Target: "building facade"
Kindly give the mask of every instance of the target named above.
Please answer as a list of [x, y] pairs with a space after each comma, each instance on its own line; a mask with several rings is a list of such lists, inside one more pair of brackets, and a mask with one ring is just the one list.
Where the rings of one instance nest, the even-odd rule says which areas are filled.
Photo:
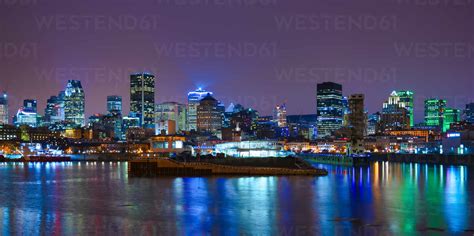
[[9, 123], [8, 102], [8, 97], [6, 93], [7, 92], [3, 92], [3, 93], [4, 94], [0, 95], [0, 125], [3, 124], [7, 124]]
[[140, 118], [141, 126], [145, 128], [154, 128], [155, 112], [155, 76], [151, 74], [145, 73], [140, 73], [138, 74], [132, 74], [130, 77], [130, 111], [137, 114]]
[[187, 130], [189, 131], [193, 130], [197, 131], [197, 108], [201, 100], [202, 99], [208, 95], [213, 95], [213, 93], [202, 89], [203, 88], [199, 88], [196, 90], [188, 93], [187, 100], [188, 100], [187, 109]]
[[113, 95], [111, 96], [107, 96], [107, 109], [108, 113], [118, 114], [122, 114], [122, 98], [121, 96], [117, 96]]
[[219, 107], [219, 102], [209, 94], [201, 100], [197, 108], [197, 131], [202, 132], [211, 133], [217, 135], [221, 131], [223, 119], [223, 111]]
[[400, 107], [405, 108], [408, 112], [410, 119], [410, 127], [413, 127], [414, 125], [414, 92], [406, 90], [405, 90], [396, 91], [396, 92], [399, 98], [399, 101]]
[[468, 103], [470, 104], [466, 104], [466, 107], [464, 112], [465, 116], [465, 120], [470, 123], [474, 124], [474, 103]]
[[[186, 105], [175, 102], [167, 102], [161, 103], [156, 105], [156, 135], [161, 134], [161, 130], [165, 130], [168, 135], [168, 131], [171, 131], [171, 133], [175, 133], [185, 131], [186, 129], [187, 112]], [[171, 124], [175, 123], [173, 128]]]
[[66, 88], [64, 92], [64, 111], [65, 121], [70, 123], [81, 127], [85, 126], [85, 94], [80, 81], [76, 80], [69, 80], [67, 84]]
[[341, 128], [343, 123], [344, 108], [343, 103], [342, 89], [342, 85], [336, 83], [330, 82], [326, 82], [317, 85], [317, 96], [316, 100], [317, 106], [317, 130], [319, 138], [323, 138], [331, 135], [335, 131]]
[[379, 132], [383, 132], [392, 130], [405, 129], [409, 129], [411, 124], [410, 111], [405, 103], [401, 99], [400, 95], [394, 90], [390, 95], [387, 101], [384, 102], [380, 119]]
[[274, 116], [273, 118], [278, 127], [287, 127], [287, 116], [286, 105], [284, 104], [280, 105], [277, 105], [274, 109]]

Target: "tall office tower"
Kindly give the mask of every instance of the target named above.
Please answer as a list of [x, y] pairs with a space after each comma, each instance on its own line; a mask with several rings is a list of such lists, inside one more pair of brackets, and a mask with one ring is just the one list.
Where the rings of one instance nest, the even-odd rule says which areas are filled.
[[369, 135], [375, 135], [379, 129], [379, 125], [381, 117], [381, 113], [379, 112], [377, 112], [368, 116], [367, 129], [366, 134]]
[[139, 73], [137, 74], [132, 74], [130, 77], [130, 111], [137, 114], [140, 118], [141, 126], [145, 128], [154, 128], [155, 108], [155, 76], [151, 74], [145, 73]]
[[468, 103], [470, 104], [466, 104], [466, 108], [464, 112], [465, 116], [465, 120], [470, 123], [473, 124], [474, 124], [474, 103]]
[[1, 94], [0, 97], [0, 124], [7, 124], [9, 123], [8, 106], [8, 97], [6, 93], [7, 92], [3, 92], [2, 96]]
[[274, 109], [274, 116], [273, 118], [276, 123], [277, 123], [278, 127], [287, 127], [287, 118], [286, 105], [284, 104], [280, 105], [277, 105]]
[[442, 130], [444, 132], [448, 131], [450, 128], [451, 124], [456, 123], [461, 121], [461, 110], [452, 108], [446, 108], [444, 111], [443, 115], [443, 119]]
[[363, 142], [366, 130], [367, 124], [367, 120], [366, 115], [364, 109], [364, 94], [355, 94], [350, 96], [348, 103], [349, 105], [349, 111], [348, 120], [349, 126], [351, 130], [351, 153], [357, 153], [359, 154], [364, 153], [365, 149]]
[[[174, 133], [184, 131], [186, 130], [186, 105], [173, 102], [167, 102], [161, 103], [156, 105], [156, 134], [161, 134], [162, 129], [167, 133]], [[170, 121], [174, 122], [173, 128], [170, 125]]]
[[223, 114], [223, 110], [219, 106], [219, 102], [215, 99], [209, 94], [207, 96], [200, 100], [199, 104], [197, 107], [197, 130], [200, 132], [207, 132], [212, 133], [216, 135], [221, 131], [222, 126]]
[[318, 137], [323, 138], [331, 135], [335, 131], [341, 128], [343, 123], [343, 115], [344, 111], [343, 102], [342, 89], [342, 85], [336, 83], [330, 82], [325, 82], [317, 85], [317, 121]]
[[58, 115], [58, 111], [57, 107], [58, 101], [58, 97], [56, 96], [51, 96], [48, 100], [47, 98], [47, 102], [44, 113], [44, 121], [46, 124], [50, 124], [54, 123], [53, 121], [53, 117], [57, 117]]
[[352, 136], [358, 138], [362, 138], [365, 136], [367, 124], [367, 118], [364, 109], [364, 95], [362, 94], [355, 94], [350, 96], [349, 101], [349, 114], [348, 118], [349, 122], [349, 126], [351, 127], [352, 132]]
[[410, 129], [410, 115], [409, 111], [406, 107], [404, 102], [401, 102], [399, 94], [394, 90], [390, 95], [387, 101], [383, 103], [383, 106], [380, 121], [380, 131], [386, 131], [402, 129]]
[[213, 93], [211, 92], [206, 91], [201, 88], [199, 88], [196, 90], [188, 93], [188, 97], [187, 122], [187, 130], [189, 131], [193, 130], [197, 131], [197, 107], [202, 99], [208, 95], [213, 95]]
[[411, 91], [406, 90], [402, 90], [396, 92], [399, 98], [399, 101], [400, 107], [407, 109], [409, 114], [410, 120], [410, 127], [413, 127], [414, 125], [414, 93]]
[[23, 103], [23, 109], [28, 112], [37, 113], [37, 100], [31, 99], [25, 99]]
[[65, 121], [66, 121], [79, 126], [85, 126], [85, 94], [80, 81], [76, 80], [69, 80], [67, 84], [66, 88], [64, 92], [64, 107]]
[[425, 101], [425, 125], [435, 127], [439, 127], [440, 129], [443, 124], [443, 117], [444, 111], [446, 108], [447, 102], [446, 100], [438, 99], [428, 99], [426, 100]]
[[109, 113], [118, 114], [122, 114], [122, 97], [120, 96], [107, 96], [107, 110]]

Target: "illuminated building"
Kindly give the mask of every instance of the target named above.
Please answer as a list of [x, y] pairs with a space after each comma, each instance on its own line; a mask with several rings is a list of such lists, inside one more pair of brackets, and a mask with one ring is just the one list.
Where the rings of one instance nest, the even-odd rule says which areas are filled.
[[3, 124], [8, 124], [9, 122], [8, 105], [8, 97], [6, 93], [7, 92], [3, 92], [2, 96], [1, 94], [0, 97], [0, 125]]
[[231, 157], [247, 158], [256, 157], [285, 157], [295, 153], [291, 152], [285, 151], [284, 152], [283, 145], [276, 141], [266, 141], [261, 140], [257, 141], [251, 141], [231, 142], [216, 144], [215, 147], [215, 153], [219, 154], [221, 153]]
[[394, 90], [390, 95], [387, 101], [383, 103], [382, 113], [381, 114], [379, 127], [381, 132], [392, 130], [403, 129], [410, 129], [410, 112], [407, 108], [407, 104], [401, 101], [400, 95]]
[[134, 115], [136, 114], [131, 113], [130, 116], [123, 117], [122, 120], [122, 140], [126, 140], [127, 137], [126, 136], [128, 129], [133, 128], [139, 128], [140, 126], [140, 118], [136, 116]]
[[366, 117], [364, 109], [364, 94], [355, 94], [350, 96], [349, 101], [349, 113], [348, 117], [349, 125], [351, 132], [351, 153], [363, 153], [364, 151], [363, 139], [364, 139], [366, 128]]
[[38, 125], [37, 103], [37, 102], [38, 101], [30, 99], [26, 99], [23, 103], [23, 107], [20, 108], [14, 118], [14, 124], [18, 127], [22, 125], [24, 125], [32, 127], [37, 127]]
[[188, 93], [188, 97], [187, 122], [187, 130], [189, 131], [193, 130], [197, 131], [197, 108], [201, 99], [202, 99], [208, 95], [213, 95], [213, 93], [211, 92], [206, 91], [201, 88], [199, 88], [196, 90]]
[[161, 103], [156, 105], [156, 135], [161, 134], [161, 130], [166, 130], [166, 134], [173, 134], [179, 132], [186, 131], [186, 125], [187, 117], [186, 110], [186, 105], [173, 102], [167, 102]]
[[138, 74], [132, 74], [130, 77], [130, 112], [136, 113], [140, 118], [141, 126], [145, 128], [154, 128], [155, 114], [155, 76], [151, 74], [145, 73], [140, 73]]
[[19, 140], [20, 138], [20, 130], [16, 127], [11, 125], [5, 124], [0, 124], [0, 141], [6, 141], [15, 140]]
[[411, 91], [401, 90], [403, 91], [398, 91], [396, 92], [399, 98], [399, 103], [401, 108], [402, 107], [408, 110], [408, 112], [410, 119], [410, 127], [413, 127], [414, 125], [414, 93]]
[[442, 131], [445, 132], [449, 130], [451, 124], [456, 123], [461, 121], [461, 112], [459, 109], [447, 108], [445, 110], [444, 108], [443, 116]]
[[67, 84], [66, 88], [64, 92], [64, 109], [65, 121], [76, 125], [81, 127], [85, 126], [85, 95], [80, 81], [76, 80], [69, 80]]
[[180, 153], [186, 150], [184, 147], [184, 143], [186, 140], [186, 138], [182, 136], [170, 135], [158, 135], [160, 136], [155, 136], [150, 138], [150, 141], [151, 151], [157, 153]]
[[470, 104], [466, 104], [465, 115], [465, 120], [470, 123], [474, 124], [474, 103], [468, 103]]
[[441, 127], [443, 123], [443, 114], [447, 104], [446, 100], [436, 99], [427, 99], [429, 100], [425, 100], [425, 123], [427, 126], [436, 127]]
[[411, 129], [409, 130], [398, 130], [388, 131], [388, 133], [386, 134], [393, 136], [406, 136], [419, 137], [423, 137], [426, 143], [427, 142], [429, 141], [430, 130], [419, 130]]
[[380, 112], [376, 112], [376, 113], [369, 115], [367, 125], [367, 129], [366, 134], [369, 135], [375, 135], [377, 132], [381, 116]]
[[286, 116], [287, 112], [286, 111], [286, 105], [284, 104], [280, 105], [277, 105], [274, 110], [274, 116], [273, 118], [275, 122], [276, 122], [278, 127], [287, 127], [287, 123]]
[[200, 100], [199, 104], [197, 107], [197, 130], [200, 132], [204, 132], [211, 133], [217, 136], [222, 127], [223, 111], [219, 107], [219, 102], [215, 99], [209, 94], [207, 96]]
[[107, 110], [109, 113], [118, 114], [122, 114], [122, 97], [120, 96], [107, 96]]
[[49, 124], [54, 123], [53, 121], [53, 117], [57, 117], [58, 109], [57, 111], [58, 97], [56, 96], [51, 96], [48, 100], [47, 98], [47, 102], [44, 114], [46, 115], [44, 117], [45, 123]]
[[306, 140], [314, 140], [316, 137], [317, 132], [316, 128], [317, 118], [316, 114], [308, 114], [306, 115], [288, 115], [287, 117], [287, 121], [290, 133], [290, 137], [301, 138], [305, 139]]
[[331, 135], [335, 131], [342, 127], [344, 111], [343, 102], [342, 89], [342, 85], [336, 83], [330, 82], [326, 82], [317, 85], [317, 130], [319, 138], [323, 138]]

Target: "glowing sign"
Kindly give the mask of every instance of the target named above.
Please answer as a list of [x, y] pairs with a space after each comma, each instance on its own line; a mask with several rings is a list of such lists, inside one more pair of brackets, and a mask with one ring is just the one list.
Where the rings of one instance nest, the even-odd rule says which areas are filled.
[[449, 138], [453, 138], [462, 136], [460, 134], [460, 133], [448, 133], [447, 136]]

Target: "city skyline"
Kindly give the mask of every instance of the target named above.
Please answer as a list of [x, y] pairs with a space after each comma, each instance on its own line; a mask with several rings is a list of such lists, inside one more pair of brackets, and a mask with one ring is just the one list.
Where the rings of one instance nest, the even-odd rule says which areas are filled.
[[[469, 7], [449, 2], [437, 5], [420, 5], [415, 1], [388, 1], [382, 5], [377, 2], [347, 3], [348, 12], [330, 4], [322, 3], [313, 11], [312, 1], [304, 0], [296, 4], [280, 1], [257, 1], [253, 4], [243, 5], [233, 1], [231, 6], [199, 2], [192, 4], [186, 1], [180, 5], [175, 1], [146, 1], [138, 5], [124, 0], [91, 4], [84, 2], [65, 3], [60, 1], [45, 2], [31, 0], [31, 5], [13, 4], [0, 9], [3, 19], [1, 26], [7, 33], [1, 43], [2, 57], [0, 88], [10, 94], [10, 107], [19, 107], [27, 93], [33, 95], [40, 107], [44, 107], [49, 96], [60, 90], [69, 79], [80, 79], [86, 92], [86, 116], [101, 112], [104, 106], [97, 101], [104, 101], [107, 95], [119, 94], [128, 102], [128, 75], [135, 72], [148, 71], [158, 76], [156, 102], [175, 101], [185, 103], [185, 93], [199, 87], [218, 92], [219, 99], [226, 104], [236, 102], [257, 109], [263, 114], [271, 114], [274, 105], [286, 101], [289, 114], [314, 114], [315, 100], [307, 97], [314, 93], [317, 83], [331, 81], [341, 83], [345, 89], [344, 95], [360, 93], [366, 95], [366, 107], [371, 113], [376, 111], [392, 90], [415, 90], [415, 116], [417, 123], [423, 119], [423, 103], [426, 98], [435, 97], [448, 100], [451, 107], [460, 108], [474, 99], [471, 92], [474, 88], [472, 12]], [[322, 25], [321, 15], [328, 15], [329, 21], [325, 28], [311, 28], [312, 16]], [[128, 18], [145, 22], [143, 26], [127, 27], [119, 22]], [[245, 52], [244, 45], [261, 49], [257, 53]], [[87, 26], [87, 22], [103, 22], [109, 20], [113, 23]], [[196, 30], [188, 21], [207, 26]], [[364, 20], [380, 23], [373, 26], [364, 24]], [[343, 23], [340, 29], [334, 19], [342, 19]], [[421, 16], [427, 20], [412, 24]], [[129, 111], [129, 104], [124, 102], [124, 111]], [[3, 23], [21, 21], [21, 25]], [[301, 26], [294, 24], [298, 21], [305, 23]], [[54, 12], [48, 5], [55, 4]], [[352, 25], [346, 24], [350, 20], [355, 21]], [[288, 91], [299, 91], [290, 95]], [[17, 111], [12, 109], [10, 115]]]

